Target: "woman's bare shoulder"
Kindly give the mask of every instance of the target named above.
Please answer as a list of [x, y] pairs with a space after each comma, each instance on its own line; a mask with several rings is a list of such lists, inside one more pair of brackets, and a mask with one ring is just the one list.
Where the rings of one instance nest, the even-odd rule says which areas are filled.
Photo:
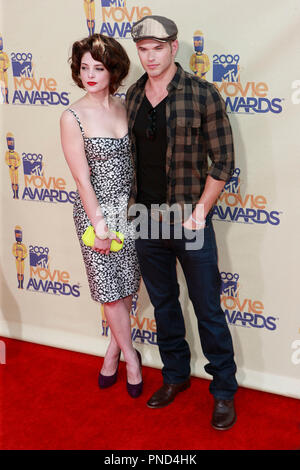
[[112, 99], [114, 100], [115, 105], [121, 109], [126, 108], [125, 100], [124, 99], [114, 95], [113, 97], [112, 95]]
[[71, 104], [70, 105], [69, 107], [62, 112], [61, 117], [61, 121], [68, 122], [73, 122], [74, 118], [74, 117], [70, 111], [71, 110], [72, 110], [76, 113], [78, 113], [80, 114], [84, 108], [84, 105], [82, 101], [82, 98], [80, 98], [80, 99]]
[[[82, 99], [85, 97], [83, 97], [81, 98], [69, 105], [69, 107], [64, 111], [68, 111], [70, 109], [75, 111], [76, 112], [81, 110], [85, 107], [84, 102], [86, 101]], [[61, 113], [64, 114], [64, 113], [65, 112]]]

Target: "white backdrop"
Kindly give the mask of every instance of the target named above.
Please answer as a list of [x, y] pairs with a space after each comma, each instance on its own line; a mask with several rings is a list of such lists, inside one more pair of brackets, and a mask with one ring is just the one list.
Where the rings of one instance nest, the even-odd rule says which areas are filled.
[[[1, 286], [0, 335], [103, 356], [109, 339], [109, 332], [100, 306], [91, 300], [83, 263], [72, 220], [72, 207], [75, 185], [62, 153], [59, 134], [59, 121], [61, 112], [84, 93], [73, 82], [67, 61], [74, 41], [89, 35], [91, 31], [114, 35], [126, 49], [132, 62], [130, 73], [119, 95], [143, 73], [129, 32], [132, 22], [147, 14], [160, 14], [171, 18], [178, 24], [180, 45], [177, 59], [186, 70], [196, 74], [195, 61], [208, 64], [205, 79], [215, 83], [226, 102], [234, 134], [236, 153], [236, 172], [215, 206], [214, 221], [219, 250], [219, 263], [223, 281], [221, 299], [234, 341], [240, 385], [300, 398], [300, 322], [298, 309], [299, 207], [299, 106], [300, 102], [299, 45], [300, 6], [298, 0], [241, 2], [156, 0], [33, 0], [9, 2], [1, 0], [1, 33], [3, 47], [0, 51], [1, 113], [1, 256], [0, 260]], [[142, 352], [144, 364], [160, 368], [161, 364], [156, 342], [155, 320], [147, 294], [143, 284], [134, 303], [131, 317], [133, 338]], [[192, 352], [192, 374], [209, 378], [202, 369], [206, 361], [202, 354], [193, 311], [179, 266], [182, 305], [186, 319], [187, 336]], [[203, 56], [195, 56], [193, 36], [199, 29], [205, 38]], [[22, 241], [15, 245], [15, 226], [22, 230]], [[7, 135], [12, 148], [8, 155]]]

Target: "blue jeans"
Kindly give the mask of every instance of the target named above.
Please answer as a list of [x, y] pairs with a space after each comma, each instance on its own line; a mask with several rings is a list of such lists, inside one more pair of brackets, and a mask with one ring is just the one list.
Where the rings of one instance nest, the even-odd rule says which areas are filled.
[[178, 384], [187, 380], [190, 374], [190, 349], [185, 337], [185, 325], [179, 298], [179, 289], [176, 270], [176, 259], [180, 261], [186, 280], [189, 297], [193, 305], [198, 324], [198, 329], [203, 353], [209, 362], [205, 367], [205, 371], [213, 377], [209, 387], [210, 392], [218, 399], [232, 399], [237, 389], [237, 383], [235, 377], [236, 368], [231, 335], [222, 309], [220, 305], [220, 276], [217, 263], [217, 250], [214, 231], [211, 221], [207, 220], [207, 225], [204, 229], [204, 241], [202, 249], [192, 250], [186, 249], [186, 242], [192, 242], [183, 235], [181, 239], [174, 239], [174, 226], [171, 225], [171, 231], [169, 239], [145, 239], [137, 238], [136, 247], [143, 279], [153, 306], [157, 328], [157, 339], [163, 366], [162, 372], [164, 383]]

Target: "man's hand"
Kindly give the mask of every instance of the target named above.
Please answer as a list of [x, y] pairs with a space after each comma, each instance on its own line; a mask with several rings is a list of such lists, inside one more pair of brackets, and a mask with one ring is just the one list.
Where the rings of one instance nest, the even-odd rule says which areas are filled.
[[200, 203], [198, 203], [195, 208], [190, 217], [182, 224], [186, 229], [193, 230], [200, 230], [204, 228], [205, 226], [204, 205]]

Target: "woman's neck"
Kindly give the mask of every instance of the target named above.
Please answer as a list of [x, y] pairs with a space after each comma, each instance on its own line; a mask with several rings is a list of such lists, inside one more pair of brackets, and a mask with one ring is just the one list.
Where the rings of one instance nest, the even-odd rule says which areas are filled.
[[111, 97], [108, 91], [106, 89], [105, 91], [97, 93], [89, 93], [87, 92], [84, 98], [85, 98], [86, 104], [87, 102], [90, 106], [99, 108], [100, 107], [109, 108], [111, 103]]

